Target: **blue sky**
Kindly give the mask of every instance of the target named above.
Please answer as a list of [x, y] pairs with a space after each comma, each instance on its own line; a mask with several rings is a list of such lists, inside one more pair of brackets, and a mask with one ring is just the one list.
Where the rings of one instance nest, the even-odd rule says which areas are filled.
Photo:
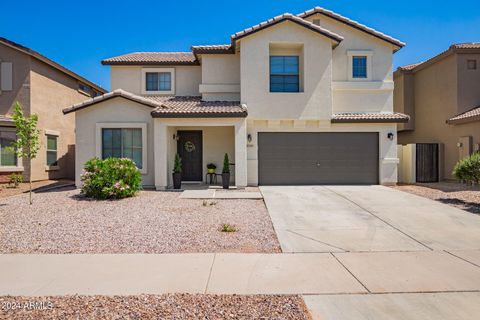
[[231, 34], [285, 12], [298, 13], [316, 6], [321, 6], [353, 19], [406, 42], [407, 46], [394, 55], [394, 67], [424, 60], [446, 49], [452, 43], [480, 41], [480, 15], [478, 11], [478, 1], [382, 1], [378, 0], [348, 1], [339, 0], [329, 1], [272, 0], [214, 1], [145, 1], [141, 0], [93, 1], [46, 1], [3, 1], [2, 12], [11, 12], [3, 15], [0, 21], [0, 35], [31, 48], [39, 52], [109, 90], [109, 68], [100, 64], [101, 59], [135, 51], [188, 51], [191, 45], [228, 43]]

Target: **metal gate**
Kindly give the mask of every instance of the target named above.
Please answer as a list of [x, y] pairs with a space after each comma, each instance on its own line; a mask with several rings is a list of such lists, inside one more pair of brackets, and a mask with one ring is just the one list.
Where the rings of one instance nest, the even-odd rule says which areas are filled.
[[432, 143], [416, 143], [416, 182], [426, 183], [427, 182], [439, 182], [439, 145]]

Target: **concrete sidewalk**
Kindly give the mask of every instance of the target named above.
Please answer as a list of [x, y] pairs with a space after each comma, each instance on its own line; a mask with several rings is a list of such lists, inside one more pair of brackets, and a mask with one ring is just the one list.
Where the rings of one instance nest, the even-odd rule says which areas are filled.
[[450, 254], [442, 251], [416, 252], [322, 253], [270, 254], [236, 254], [232, 253], [176, 254], [86, 254], [61, 255], [9, 254], [0, 255], [0, 295], [14, 295], [35, 296], [81, 294], [90, 295], [121, 295], [179, 293], [252, 294], [347, 294], [404, 292], [480, 291], [480, 267], [474, 264], [480, 259], [480, 251], [464, 251]]

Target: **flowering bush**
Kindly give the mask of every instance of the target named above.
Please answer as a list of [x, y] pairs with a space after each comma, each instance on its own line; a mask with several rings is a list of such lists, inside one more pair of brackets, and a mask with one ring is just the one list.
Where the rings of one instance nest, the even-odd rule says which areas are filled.
[[119, 199], [133, 196], [141, 189], [141, 176], [140, 172], [133, 161], [127, 158], [108, 158], [104, 160], [93, 158], [85, 163], [84, 173], [80, 176], [83, 183], [81, 192], [87, 196], [97, 199]]

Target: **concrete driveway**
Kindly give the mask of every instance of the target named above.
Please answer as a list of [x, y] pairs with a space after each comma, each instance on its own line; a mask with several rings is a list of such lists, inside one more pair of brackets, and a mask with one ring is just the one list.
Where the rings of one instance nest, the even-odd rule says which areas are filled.
[[419, 251], [442, 250], [473, 250], [480, 249], [480, 217], [464, 211], [421, 197], [382, 186], [265, 186], [260, 188], [278, 236], [283, 252], [353, 252], [376, 251]]
[[305, 295], [304, 299], [314, 319], [355, 319], [364, 320], [405, 319], [420, 320], [455, 319], [470, 320], [477, 319], [480, 309], [480, 217], [470, 213], [424, 198], [382, 186], [269, 186], [260, 188], [270, 214], [283, 251], [291, 253], [308, 252], [329, 252], [364, 288], [367, 294]]

